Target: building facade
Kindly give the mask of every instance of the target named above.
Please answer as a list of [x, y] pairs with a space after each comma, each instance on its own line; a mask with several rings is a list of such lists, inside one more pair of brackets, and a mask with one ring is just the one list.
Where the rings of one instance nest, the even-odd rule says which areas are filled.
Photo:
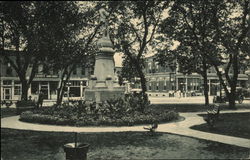
[[[46, 101], [55, 101], [57, 98], [57, 90], [59, 86], [59, 82], [61, 81], [61, 72], [56, 71], [52, 69], [44, 73], [42, 64], [38, 66], [37, 73], [30, 86], [28, 92], [28, 98], [30, 95], [33, 101], [38, 99], [39, 92], [44, 92], [44, 97]], [[4, 57], [4, 56], [0, 54], [0, 101], [8, 100], [15, 101], [21, 100], [22, 86], [16, 72]], [[64, 89], [64, 93], [63, 100], [67, 100], [72, 99], [74, 100], [79, 99], [84, 99], [84, 93], [86, 86], [87, 88], [89, 78], [94, 72], [94, 64], [90, 67], [83, 64], [78, 64], [76, 68], [72, 72], [69, 81]], [[120, 72], [121, 66], [119, 65], [115, 67], [115, 75]], [[31, 72], [31, 67], [29, 67], [27, 72], [28, 77]], [[10, 56], [10, 58], [15, 58], [14, 56]], [[116, 78], [117, 82], [119, 80]]]
[[[160, 66], [155, 60], [155, 56], [146, 57], [146, 63], [144, 73], [145, 71], [145, 75], [147, 82], [147, 94], [150, 96], [164, 96], [168, 97], [179, 96], [192, 96], [203, 95], [203, 80], [202, 76], [196, 73], [188, 74], [190, 75], [185, 75], [179, 72], [178, 64], [176, 65], [169, 65], [165, 67]], [[209, 95], [213, 96], [218, 94], [221, 88], [218, 77], [214, 68], [210, 67], [207, 72], [208, 76]], [[238, 77], [237, 87], [242, 87], [244, 88], [248, 86], [249, 79], [247, 74], [242, 69]], [[136, 88], [140, 89], [140, 85], [139, 80], [135, 78], [135, 81], [131, 83], [132, 88]]]
[[[31, 96], [32, 100], [37, 100], [39, 92], [43, 92], [44, 94], [45, 100], [56, 100], [57, 96], [57, 89], [60, 81], [61, 73], [51, 70], [47, 73], [43, 73], [43, 65], [39, 65], [38, 68], [37, 73], [30, 86], [28, 92], [28, 96]], [[4, 57], [0, 56], [0, 94], [1, 101], [6, 100], [10, 100], [14, 101], [21, 100], [21, 95], [22, 87], [19, 78], [17, 74], [8, 61], [6, 61]], [[64, 100], [69, 98], [74, 99], [78, 99], [84, 96], [84, 90], [87, 85], [88, 81], [88, 77], [93, 73], [93, 69], [84, 67], [84, 65], [78, 65], [73, 71], [70, 78], [69, 82], [67, 84], [66, 88], [64, 88], [65, 93], [64, 96]], [[30, 75], [31, 69], [32, 68], [28, 68], [27, 75]], [[10, 57], [13, 58], [15, 57]]]

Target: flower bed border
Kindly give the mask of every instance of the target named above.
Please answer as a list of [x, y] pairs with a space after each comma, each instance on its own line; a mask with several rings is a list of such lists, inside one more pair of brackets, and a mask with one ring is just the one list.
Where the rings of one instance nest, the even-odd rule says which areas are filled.
[[59, 125], [64, 126], [75, 126], [79, 127], [88, 126], [131, 126], [138, 125], [151, 124], [155, 122], [160, 123], [165, 123], [175, 121], [180, 119], [180, 118], [179, 114], [173, 111], [169, 111], [165, 113], [161, 116], [158, 114], [149, 114], [143, 115], [143, 113], [140, 114], [142, 115], [135, 114], [130, 116], [125, 116], [118, 119], [112, 119], [99, 114], [100, 118], [96, 119], [90, 117], [94, 115], [89, 114], [88, 116], [86, 113], [86, 117], [82, 117], [76, 118], [77, 117], [68, 118], [58, 117], [60, 116], [49, 115], [37, 114], [30, 111], [26, 111], [21, 114], [19, 120], [25, 122], [35, 123], [42, 124]]

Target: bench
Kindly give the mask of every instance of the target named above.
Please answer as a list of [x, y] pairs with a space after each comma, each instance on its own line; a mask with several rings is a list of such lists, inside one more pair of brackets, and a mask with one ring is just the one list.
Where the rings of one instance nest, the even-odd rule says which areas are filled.
[[214, 104], [216, 105], [211, 105], [207, 111], [207, 114], [204, 118], [205, 122], [206, 121], [210, 128], [214, 128], [215, 123], [217, 122], [219, 118], [220, 110], [219, 105]]
[[146, 130], [149, 130], [150, 133], [154, 133], [157, 128], [158, 128], [158, 124], [157, 123], [153, 123], [150, 127], [142, 127]]

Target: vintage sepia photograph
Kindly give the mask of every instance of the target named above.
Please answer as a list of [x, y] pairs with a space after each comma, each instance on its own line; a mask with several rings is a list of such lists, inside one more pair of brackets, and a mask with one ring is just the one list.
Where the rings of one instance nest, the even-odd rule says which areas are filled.
[[250, 0], [188, 0], [140, 1], [0, 1], [0, 97], [1, 119], [1, 160], [110, 160], [129, 159], [133, 160], [184, 159], [250, 159]]

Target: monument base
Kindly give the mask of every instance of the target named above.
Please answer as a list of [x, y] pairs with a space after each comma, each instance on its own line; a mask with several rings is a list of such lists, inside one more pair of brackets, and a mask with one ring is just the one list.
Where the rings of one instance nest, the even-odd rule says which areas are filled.
[[85, 91], [85, 101], [93, 101], [99, 103], [103, 101], [111, 99], [124, 98], [124, 95], [125, 87], [113, 87], [112, 89], [105, 87], [99, 88], [95, 87], [93, 88], [86, 88]]

